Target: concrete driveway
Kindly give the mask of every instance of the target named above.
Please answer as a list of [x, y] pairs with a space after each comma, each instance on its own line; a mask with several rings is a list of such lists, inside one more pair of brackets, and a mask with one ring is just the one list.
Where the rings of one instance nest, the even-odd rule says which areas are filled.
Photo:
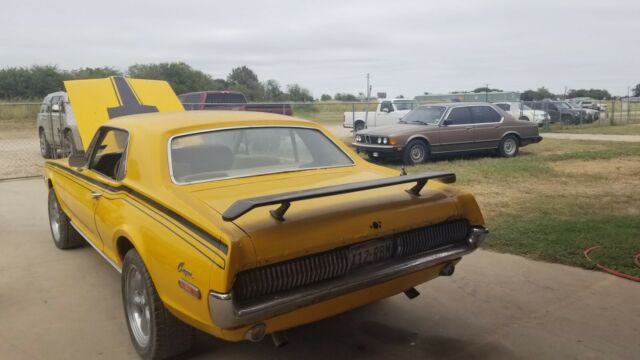
[[[226, 343], [200, 333], [193, 351], [185, 358], [208, 359], [335, 359], [358, 358], [366, 359], [513, 358], [546, 359], [583, 358], [637, 359], [640, 352], [640, 285], [601, 273], [564, 266], [531, 261], [516, 256], [480, 251], [463, 260], [452, 278], [441, 278], [420, 287], [422, 295], [412, 301], [400, 295], [345, 314], [289, 331], [290, 345], [281, 349], [274, 348], [269, 339], [259, 343]], [[136, 355], [130, 343], [121, 305], [119, 274], [89, 247], [68, 251], [57, 250], [52, 243], [47, 222], [45, 185], [40, 179], [0, 182], [0, 245], [0, 359], [135, 359]]]

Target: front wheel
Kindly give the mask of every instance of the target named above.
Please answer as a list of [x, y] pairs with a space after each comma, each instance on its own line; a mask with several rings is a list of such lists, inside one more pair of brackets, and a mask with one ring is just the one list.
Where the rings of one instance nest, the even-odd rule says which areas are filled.
[[42, 157], [46, 159], [50, 159], [52, 154], [51, 147], [46, 138], [46, 136], [44, 130], [40, 130], [39, 133], [39, 144], [41, 155]]
[[55, 246], [61, 249], [70, 249], [79, 247], [84, 244], [84, 240], [81, 236], [71, 225], [69, 217], [63, 211], [57, 199], [54, 189], [50, 187], [48, 198], [48, 211], [50, 228]]
[[502, 139], [499, 145], [498, 151], [501, 157], [512, 157], [517, 155], [519, 148], [519, 142], [516, 137], [512, 135], [508, 135]]
[[194, 329], [178, 319], [168, 311], [159, 297], [151, 278], [140, 256], [136, 250], [132, 249], [125, 255], [122, 273], [122, 295], [125, 315], [130, 336], [133, 344], [139, 356], [144, 359], [163, 359], [183, 353], [190, 349], [193, 343], [195, 334]]
[[405, 147], [403, 157], [404, 163], [408, 165], [413, 165], [422, 163], [426, 161], [428, 157], [428, 149], [427, 145], [424, 141], [418, 140], [413, 140]]

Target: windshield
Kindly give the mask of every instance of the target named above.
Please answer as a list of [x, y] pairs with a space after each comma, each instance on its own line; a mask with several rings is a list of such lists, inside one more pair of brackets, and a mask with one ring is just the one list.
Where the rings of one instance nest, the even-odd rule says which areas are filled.
[[394, 101], [395, 106], [398, 111], [403, 110], [411, 110], [415, 108], [415, 102], [411, 101]]
[[330, 167], [349, 166], [354, 163], [340, 148], [322, 133], [315, 129], [288, 127], [261, 127], [257, 128], [244, 128], [224, 130], [215, 130], [172, 138], [170, 146], [172, 176], [177, 183], [187, 183], [281, 172]]
[[410, 112], [402, 118], [402, 122], [410, 123], [437, 124], [440, 119], [445, 111], [445, 107], [441, 106], [427, 106], [425, 107], [419, 107]]

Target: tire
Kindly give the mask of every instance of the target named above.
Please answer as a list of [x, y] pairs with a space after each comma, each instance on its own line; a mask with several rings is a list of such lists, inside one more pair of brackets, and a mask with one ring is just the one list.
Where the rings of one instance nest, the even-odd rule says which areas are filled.
[[51, 147], [46, 138], [45, 133], [43, 129], [39, 129], [39, 143], [41, 156], [46, 159], [50, 159], [52, 154]]
[[512, 157], [516, 156], [519, 150], [519, 141], [517, 137], [513, 135], [506, 135], [501, 141], [498, 148], [498, 152], [500, 156], [505, 157]]
[[62, 154], [63, 158], [70, 157], [70, 156], [75, 154], [76, 152], [75, 147], [73, 143], [73, 137], [71, 131], [66, 131], [64, 135], [64, 147], [62, 150]]
[[429, 151], [427, 143], [424, 141], [415, 139], [415, 140], [410, 141], [404, 150], [403, 156], [403, 160], [405, 164], [409, 165], [413, 165], [425, 162], [429, 156]]
[[364, 125], [365, 125], [363, 121], [356, 121], [355, 125], [354, 126], [354, 131], [357, 132], [364, 129]]
[[50, 187], [49, 191], [48, 202], [48, 209], [50, 229], [55, 246], [63, 250], [76, 248], [84, 245], [85, 241], [81, 236], [72, 226], [68, 217], [61, 208], [54, 190]]
[[131, 340], [139, 356], [144, 359], [162, 359], [180, 354], [190, 349], [194, 343], [195, 332], [193, 328], [179, 320], [168, 311], [159, 297], [151, 278], [141, 258], [135, 249], [131, 249], [125, 255], [121, 281], [122, 297], [125, 317]]

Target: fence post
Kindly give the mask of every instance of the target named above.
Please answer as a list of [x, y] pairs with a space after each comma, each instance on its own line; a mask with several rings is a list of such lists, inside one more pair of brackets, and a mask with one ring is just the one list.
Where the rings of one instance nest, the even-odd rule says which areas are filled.
[[615, 119], [614, 121], [615, 113], [615, 103], [616, 101], [614, 97], [612, 100], [611, 112], [610, 115], [609, 122], [611, 126], [615, 125]]

